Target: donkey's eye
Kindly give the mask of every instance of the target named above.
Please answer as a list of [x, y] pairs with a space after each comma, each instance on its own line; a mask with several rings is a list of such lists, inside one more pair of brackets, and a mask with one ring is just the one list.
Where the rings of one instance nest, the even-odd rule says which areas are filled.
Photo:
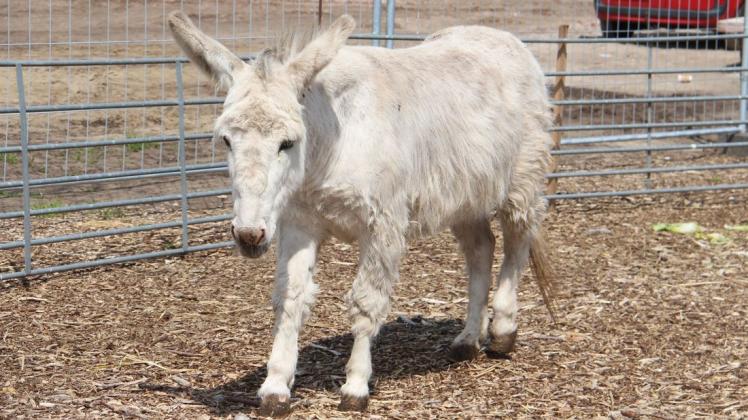
[[228, 149], [231, 150], [231, 144], [229, 139], [228, 136], [224, 135], [223, 137], [222, 135], [222, 139]]
[[292, 148], [294, 144], [294, 142], [290, 140], [284, 140], [280, 145], [279, 149], [279, 153], [282, 151]]

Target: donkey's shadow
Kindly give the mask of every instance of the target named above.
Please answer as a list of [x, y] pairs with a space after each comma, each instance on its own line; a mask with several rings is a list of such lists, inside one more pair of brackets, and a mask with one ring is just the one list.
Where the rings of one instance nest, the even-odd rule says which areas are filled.
[[[449, 346], [454, 337], [462, 330], [462, 322], [457, 320], [436, 320], [419, 317], [411, 319], [399, 318], [384, 325], [372, 349], [372, 361], [374, 369], [372, 395], [376, 397], [376, 381], [404, 377], [446, 370], [450, 365], [447, 355]], [[345, 379], [345, 365], [348, 359], [353, 340], [350, 333], [313, 341], [300, 350], [295, 385], [292, 394], [303, 394], [305, 390], [338, 391]], [[215, 414], [224, 415], [260, 406], [256, 393], [267, 375], [266, 367], [253, 370], [242, 377], [212, 388], [203, 389], [144, 383], [139, 386], [143, 389], [179, 394], [209, 407]]]

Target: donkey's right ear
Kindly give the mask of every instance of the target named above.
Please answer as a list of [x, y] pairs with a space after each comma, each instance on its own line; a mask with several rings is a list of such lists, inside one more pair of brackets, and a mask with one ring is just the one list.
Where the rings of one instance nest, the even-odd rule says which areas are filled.
[[245, 65], [243, 61], [220, 43], [207, 35], [194, 25], [187, 15], [178, 11], [170, 13], [168, 20], [171, 31], [178, 44], [192, 62], [196, 65], [206, 74], [212, 78], [223, 88], [228, 89], [233, 85], [233, 74]]

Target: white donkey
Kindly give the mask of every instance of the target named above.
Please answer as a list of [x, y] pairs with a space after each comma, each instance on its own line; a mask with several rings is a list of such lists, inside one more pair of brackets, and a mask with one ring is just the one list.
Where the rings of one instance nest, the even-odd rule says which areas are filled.
[[[359, 411], [367, 408], [371, 367], [370, 344], [385, 320], [408, 238], [427, 236], [451, 227], [466, 257], [469, 280], [469, 305], [464, 329], [454, 340], [450, 356], [458, 360], [476, 357], [485, 337], [489, 351], [507, 353], [513, 349], [517, 328], [517, 285], [529, 257], [547, 305], [553, 288], [540, 227], [547, 206], [541, 196], [549, 160], [549, 108], [542, 70], [528, 49], [511, 34], [484, 27], [454, 27], [437, 32], [420, 45], [405, 49], [343, 46], [356, 25], [350, 16], [341, 16], [326, 30], [307, 42], [292, 37], [248, 64], [202, 32], [182, 13], [173, 13], [168, 20], [176, 41], [194, 63], [228, 90], [222, 113], [215, 123], [215, 137], [226, 144], [233, 189], [234, 218], [230, 227], [241, 254], [254, 258], [264, 254], [278, 231], [277, 270], [273, 298], [276, 320], [267, 377], [260, 389], [261, 413], [278, 415], [288, 411], [297, 360], [299, 332], [312, 307], [318, 287], [312, 280], [320, 244], [331, 236], [361, 245], [358, 273], [347, 296], [354, 340], [339, 408]], [[497, 214], [503, 230], [504, 258], [492, 304], [493, 318], [489, 325], [487, 309], [495, 241], [489, 222]]]

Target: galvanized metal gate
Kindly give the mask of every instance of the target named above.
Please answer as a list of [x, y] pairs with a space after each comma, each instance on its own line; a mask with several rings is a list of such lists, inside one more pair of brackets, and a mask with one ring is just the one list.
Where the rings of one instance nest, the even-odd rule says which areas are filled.
[[[4, 11], [6, 31], [0, 30], [1, 87], [0, 136], [0, 280], [230, 246], [226, 236], [196, 237], [197, 227], [211, 226], [230, 219], [223, 151], [211, 142], [211, 126], [222, 101], [209, 82], [181, 57], [166, 30], [165, 19], [172, 6], [190, 12], [200, 26], [246, 58], [271, 42], [274, 33], [302, 25], [325, 24], [344, 12], [355, 16], [360, 26], [351, 43], [404, 47], [445, 26], [467, 23], [488, 25], [516, 32], [538, 57], [552, 86], [557, 114], [558, 170], [549, 175], [559, 189], [548, 198], [569, 199], [641, 194], [737, 189], [747, 188], [744, 160], [706, 152], [747, 147], [748, 141], [730, 138], [746, 131], [748, 99], [746, 24], [739, 33], [672, 30], [626, 31], [627, 38], [601, 38], [593, 3], [585, 1], [469, 1], [465, 2], [377, 1], [186, 1], [167, 6], [166, 1], [77, 2], [58, 0], [21, 4], [8, 0]], [[145, 247], [88, 258], [77, 254], [80, 248], [106, 247], [101, 239], [154, 231], [178, 232], [178, 238], [159, 249]], [[172, 220], [137, 218], [131, 223], [88, 223], [114, 220], [170, 205]], [[64, 244], [72, 244], [66, 260], [42, 258]], [[727, 180], [698, 174], [731, 173]]]

